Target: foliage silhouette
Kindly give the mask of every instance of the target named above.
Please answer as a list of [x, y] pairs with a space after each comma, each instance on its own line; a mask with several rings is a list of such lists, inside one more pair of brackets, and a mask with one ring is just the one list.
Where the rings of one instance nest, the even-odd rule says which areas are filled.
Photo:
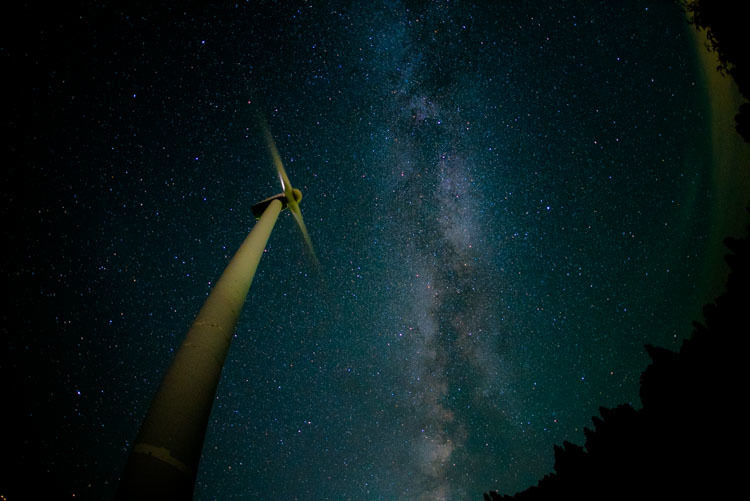
[[725, 244], [734, 253], [726, 257], [731, 269], [725, 292], [713, 303], [704, 307], [705, 325], [696, 322], [691, 337], [684, 341], [678, 352], [652, 346], [645, 347], [653, 361], [642, 374], [640, 394], [643, 406], [639, 411], [628, 405], [622, 405], [614, 409], [600, 408], [601, 418], [593, 417], [594, 428], [585, 430], [585, 448], [565, 441], [562, 447], [555, 446], [555, 472], [547, 475], [535, 486], [513, 496], [499, 495], [496, 491], [484, 495], [485, 500], [524, 500], [568, 498], [581, 499], [635, 499], [658, 497], [669, 499], [729, 499], [739, 481], [742, 466], [738, 460], [747, 445], [742, 433], [743, 368], [750, 278], [750, 226], [748, 235], [742, 240], [726, 239]]
[[[643, 406], [639, 411], [628, 405], [622, 405], [614, 409], [600, 408], [601, 418], [593, 417], [594, 429], [585, 429], [585, 448], [567, 442], [555, 447], [555, 472], [547, 475], [535, 486], [511, 496], [492, 492], [483, 494], [486, 501], [553, 499], [571, 497], [577, 499], [635, 499], [659, 497], [670, 499], [729, 499], [735, 496], [744, 468], [742, 456], [747, 447], [747, 440], [742, 433], [744, 413], [741, 397], [745, 394], [743, 367], [748, 329], [747, 313], [750, 306], [750, 226], [744, 239], [728, 239], [724, 241], [731, 253], [726, 257], [730, 270], [725, 292], [713, 303], [704, 307], [705, 325], [694, 321], [692, 336], [683, 342], [679, 353], [649, 345], [645, 348], [653, 361], [642, 374], [640, 395]], [[718, 53], [720, 64], [717, 70], [732, 75], [743, 97], [750, 98], [750, 53], [744, 49], [745, 18], [738, 12], [737, 3], [730, 0], [680, 0], [697, 29], [706, 29], [711, 49]], [[744, 103], [735, 119], [737, 132], [750, 144], [750, 103]]]
[[[697, 29], [705, 29], [709, 40], [710, 48], [717, 53], [720, 63], [717, 69], [723, 73], [727, 73], [731, 75], [737, 84], [740, 92], [746, 99], [750, 99], [750, 52], [746, 50], [746, 31], [747, 18], [740, 7], [744, 3], [733, 0], [680, 0], [688, 13], [691, 23], [695, 25]], [[740, 106], [739, 112], [735, 117], [737, 131], [745, 141], [750, 142], [750, 104], [745, 103]]]

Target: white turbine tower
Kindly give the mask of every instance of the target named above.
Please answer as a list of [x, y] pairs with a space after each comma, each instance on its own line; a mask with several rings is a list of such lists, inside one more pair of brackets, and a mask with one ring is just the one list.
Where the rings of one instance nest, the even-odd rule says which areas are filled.
[[252, 211], [258, 221], [244, 241], [209, 294], [181, 345], [154, 398], [131, 450], [118, 490], [118, 499], [149, 500], [156, 499], [161, 500], [192, 499], [206, 428], [223, 366], [235, 329], [237, 321], [268, 239], [282, 209], [289, 208], [297, 223], [316, 267], [318, 262], [300, 210], [301, 192], [291, 185], [268, 127], [262, 122], [265, 138], [284, 191], [253, 206]]

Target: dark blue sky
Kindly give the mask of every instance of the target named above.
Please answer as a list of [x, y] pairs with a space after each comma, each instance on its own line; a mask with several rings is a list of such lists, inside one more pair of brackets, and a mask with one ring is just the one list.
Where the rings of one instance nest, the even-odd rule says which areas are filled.
[[638, 402], [638, 377], [648, 362], [644, 343], [677, 348], [723, 278], [712, 226], [737, 214], [717, 211], [706, 88], [686, 21], [670, 2], [511, 2], [486, 7], [464, 2], [273, 2], [176, 9], [87, 3], [58, 13], [21, 8], [18, 17], [27, 28], [3, 53], [20, 75], [19, 100], [5, 104], [13, 142], [3, 197], [3, 216], [15, 226], [6, 236], [11, 255], [5, 266], [12, 294], [6, 314], [4, 371], [26, 439], [17, 440], [21, 461], [66, 497], [111, 497], [132, 441], [163, 373], [209, 289], [254, 223], [249, 207], [280, 190], [255, 114], [265, 115], [293, 184], [305, 194], [301, 206], [322, 267], [316, 274], [291, 215], [282, 213], [262, 259], [228, 357], [208, 431], [195, 499], [466, 499], [495, 488], [508, 494], [535, 484], [553, 465], [552, 445], [581, 439], [599, 407]]

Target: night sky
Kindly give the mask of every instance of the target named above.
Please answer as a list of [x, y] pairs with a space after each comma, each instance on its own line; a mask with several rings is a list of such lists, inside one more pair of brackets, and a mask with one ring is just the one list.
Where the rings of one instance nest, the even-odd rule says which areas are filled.
[[[583, 441], [583, 431], [601, 406], [639, 405], [639, 375], [649, 362], [644, 343], [676, 349], [724, 282], [721, 238], [741, 230], [746, 200], [726, 192], [748, 186], [726, 163], [747, 151], [716, 143], [719, 107], [711, 98], [713, 72], [676, 3], [557, 1], [551, 2], [366, 2], [256, 2], [171, 8], [92, 1], [52, 12], [33, 6], [21, 7], [3, 22], [16, 25], [0, 53], [13, 78], [3, 106], [6, 137], [10, 138], [2, 189], [6, 290], [11, 294], [2, 312], [4, 417], [22, 424], [2, 427], [17, 463], [63, 497], [110, 498], [152, 395], [212, 284], [255, 222], [249, 207], [281, 190], [256, 115], [265, 116], [293, 185], [303, 191], [302, 210], [321, 265], [317, 273], [291, 214], [281, 213], [255, 277], [228, 356], [211, 417], [196, 489], [196, 499], [476, 499], [492, 488], [509, 494], [533, 485], [553, 467], [553, 444]], [[0, 494], [18, 492], [20, 483], [8, 473], [0, 485]]]

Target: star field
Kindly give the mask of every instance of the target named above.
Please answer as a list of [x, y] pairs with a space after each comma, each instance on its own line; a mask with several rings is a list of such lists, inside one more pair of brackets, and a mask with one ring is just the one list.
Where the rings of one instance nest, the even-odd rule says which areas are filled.
[[499, 2], [494, 7], [461, 2], [268, 2], [175, 8], [82, 3], [66, 12], [19, 13], [31, 29], [3, 52], [28, 78], [20, 85], [32, 108], [8, 104], [11, 130], [19, 132], [4, 190], [3, 215], [19, 227], [8, 233], [9, 300], [4, 365], [15, 411], [29, 437], [18, 442], [22, 465], [36, 469], [58, 495], [110, 499], [144, 414], [166, 368], [212, 285], [255, 222], [249, 207], [280, 190], [256, 117], [259, 111], [267, 120], [292, 183], [304, 193], [301, 208], [321, 265], [316, 273], [291, 215], [282, 213], [266, 248], [231, 346], [212, 412], [196, 488], [195, 499], [478, 499], [491, 488], [510, 494], [534, 484], [553, 467], [553, 444], [580, 440], [600, 406], [639, 405], [638, 380], [648, 361], [644, 343], [677, 348], [725, 272], [711, 226], [729, 215], [717, 212], [706, 93], [685, 19], [676, 4], [640, 1], [616, 6], [590, 2]]

